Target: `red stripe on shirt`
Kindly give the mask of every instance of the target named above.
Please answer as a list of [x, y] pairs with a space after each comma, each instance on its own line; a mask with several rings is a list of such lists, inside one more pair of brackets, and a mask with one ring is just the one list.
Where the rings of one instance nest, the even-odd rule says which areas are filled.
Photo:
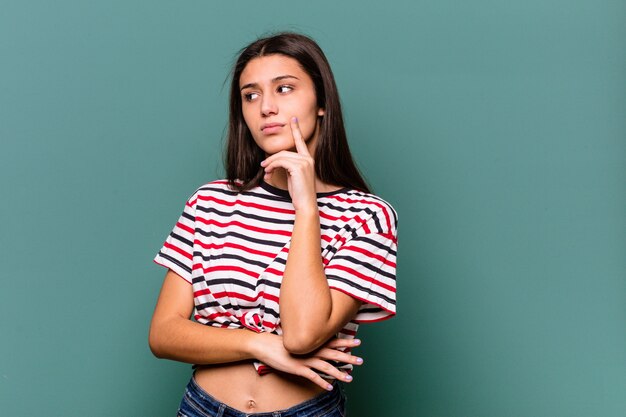
[[196, 239], [194, 243], [206, 249], [220, 249], [228, 247], [241, 250], [251, 254], [259, 255], [264, 257], [275, 258], [276, 254], [268, 252], [257, 250], [241, 245], [235, 243], [227, 242], [221, 244], [207, 244], [201, 241]]
[[275, 301], [277, 304], [279, 301], [279, 297], [261, 291], [257, 293], [255, 297], [251, 297], [241, 293], [230, 291], [224, 291], [222, 292], [213, 293], [213, 298], [231, 297], [238, 298], [238, 299], [251, 302], [258, 301], [259, 298], [263, 298], [267, 300]]
[[206, 219], [197, 216], [196, 221], [209, 225], [214, 225], [219, 227], [226, 228], [230, 226], [236, 226], [244, 229], [266, 234], [275, 235], [287, 236], [291, 236], [291, 231], [270, 229], [253, 226], [235, 220], [227, 222], [220, 222], [216, 220], [210, 219]]
[[177, 227], [188, 232], [188, 233], [193, 234], [195, 233], [195, 230], [192, 228], [180, 222], [178, 222], [176, 223], [176, 227]]
[[325, 234], [321, 234], [321, 239], [329, 243], [334, 241], [332, 240], [335, 240], [339, 242], [345, 243], [346, 240], [347, 239], [339, 234], [336, 234], [336, 235], [332, 237]]
[[258, 278], [260, 273], [251, 271], [241, 267], [235, 266], [229, 266], [221, 265], [211, 266], [205, 269], [201, 264], [197, 264], [193, 266], [193, 270], [202, 269], [205, 274], [210, 272], [217, 271], [234, 271], [243, 273], [254, 278]]
[[376, 259], [384, 264], [394, 268], [396, 267], [396, 263], [393, 262], [381, 256], [356, 246], [349, 246], [349, 245], [342, 248], [341, 247], [341, 251], [346, 250], [348, 250], [360, 253], [367, 256], [367, 257]]
[[220, 317], [234, 317], [231, 313], [227, 312], [217, 312], [210, 314], [207, 316], [202, 316], [204, 315], [198, 314], [194, 315], [194, 317], [197, 321], [208, 320], [206, 321], [211, 320]]
[[176, 252], [191, 260], [193, 258], [192, 254], [191, 254], [176, 246], [170, 243], [166, 242], [164, 242], [163, 246]]
[[278, 270], [274, 268], [266, 268], [266, 270], [264, 272], [273, 274], [279, 276], [283, 276], [283, 272]]
[[229, 201], [220, 199], [215, 197], [209, 196], [198, 195], [198, 199], [205, 201], [209, 201], [214, 202], [220, 205], [229, 206], [242, 205], [240, 206], [255, 208], [260, 210], [273, 212], [286, 214], [295, 215], [295, 210], [275, 207], [273, 207], [257, 203], [249, 202], [241, 200]]
[[211, 293], [211, 291], [207, 288], [193, 292], [195, 298], [196, 297], [197, 297], [205, 295], [210, 295]]

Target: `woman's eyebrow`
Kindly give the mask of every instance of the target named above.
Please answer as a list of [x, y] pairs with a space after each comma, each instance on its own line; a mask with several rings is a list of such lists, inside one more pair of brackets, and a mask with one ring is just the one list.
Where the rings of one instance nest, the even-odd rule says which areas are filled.
[[[274, 78], [270, 81], [273, 83], [286, 79], [294, 79], [299, 80], [299, 78], [295, 76], [286, 74], [288, 75], [282, 75]], [[254, 88], [258, 87], [258, 83], [249, 83], [244, 85], [239, 89], [243, 90], [247, 88]]]

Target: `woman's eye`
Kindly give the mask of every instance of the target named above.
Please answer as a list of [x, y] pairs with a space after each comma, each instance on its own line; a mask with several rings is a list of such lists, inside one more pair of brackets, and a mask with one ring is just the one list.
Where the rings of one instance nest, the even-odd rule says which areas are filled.
[[257, 93], [248, 93], [244, 94], [245, 101], [251, 101], [257, 98], [260, 95]]
[[277, 91], [280, 93], [285, 93], [293, 90], [293, 87], [286, 85], [282, 85], [278, 87]]

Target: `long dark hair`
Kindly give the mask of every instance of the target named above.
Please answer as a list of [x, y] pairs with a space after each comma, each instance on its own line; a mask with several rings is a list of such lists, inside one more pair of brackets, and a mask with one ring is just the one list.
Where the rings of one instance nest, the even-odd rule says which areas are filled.
[[263, 177], [263, 170], [259, 164], [265, 158], [265, 154], [255, 143], [243, 117], [242, 108], [242, 101], [239, 83], [241, 74], [250, 60], [259, 57], [277, 54], [295, 59], [306, 73], [310, 76], [314, 84], [318, 107], [324, 109], [324, 114], [321, 118], [319, 133], [314, 156], [316, 175], [324, 183], [357, 189], [366, 192], [371, 192], [353, 161], [349, 148], [345, 131], [339, 95], [331, 68], [323, 52], [316, 42], [307, 36], [290, 32], [283, 32], [275, 35], [259, 39], [242, 49], [232, 71], [230, 98], [230, 111], [225, 160], [226, 175], [231, 187], [242, 192], [258, 185]]

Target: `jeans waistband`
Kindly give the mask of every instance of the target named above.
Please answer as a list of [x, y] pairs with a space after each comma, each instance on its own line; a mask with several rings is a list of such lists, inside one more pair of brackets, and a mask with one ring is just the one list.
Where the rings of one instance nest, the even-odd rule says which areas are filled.
[[201, 388], [192, 377], [186, 389], [185, 397], [182, 401], [189, 400], [194, 402], [196, 407], [201, 407], [207, 415], [224, 417], [306, 417], [319, 415], [338, 407], [343, 407], [344, 399], [342, 388], [336, 380], [333, 383], [334, 390], [325, 392], [311, 399], [283, 410], [279, 410], [271, 412], [255, 413], [246, 413], [231, 407], [217, 400]]

